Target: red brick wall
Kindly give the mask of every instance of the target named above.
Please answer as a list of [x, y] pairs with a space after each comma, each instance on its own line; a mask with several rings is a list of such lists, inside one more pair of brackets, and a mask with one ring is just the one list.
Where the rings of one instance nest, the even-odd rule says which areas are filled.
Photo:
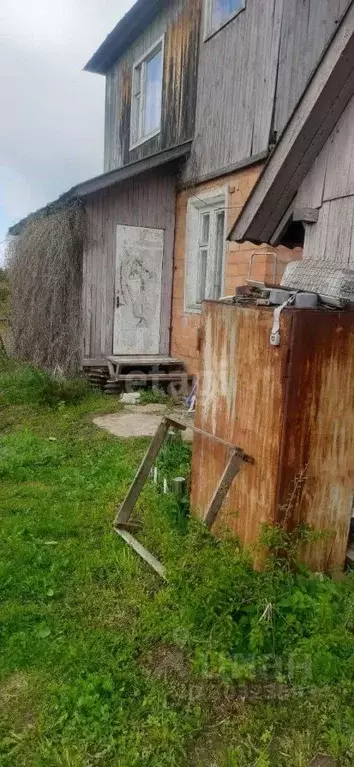
[[[174, 271], [171, 349], [172, 355], [184, 361], [191, 373], [198, 373], [198, 331], [200, 324], [200, 314], [185, 312], [184, 303], [185, 262], [187, 207], [189, 198], [209, 190], [228, 186], [228, 226], [230, 230], [251, 191], [261, 171], [261, 166], [255, 166], [238, 172], [178, 193], [176, 203], [176, 222], [174, 256]], [[251, 275], [253, 280], [274, 280], [274, 265], [276, 262], [276, 282], [280, 281], [286, 264], [290, 261], [301, 258], [301, 249], [290, 250], [281, 246], [275, 249], [268, 246], [258, 247], [250, 243], [240, 244], [228, 241], [226, 256], [225, 295], [234, 295], [236, 285], [244, 284], [249, 275], [250, 263], [253, 254], [257, 254], [254, 258]], [[273, 254], [277, 256], [276, 261]]]

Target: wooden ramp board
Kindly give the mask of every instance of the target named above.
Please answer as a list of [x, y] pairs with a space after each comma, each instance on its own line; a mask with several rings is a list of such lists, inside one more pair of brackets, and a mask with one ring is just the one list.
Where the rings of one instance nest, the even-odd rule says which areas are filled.
[[128, 355], [123, 356], [108, 356], [106, 359], [114, 365], [118, 365], [122, 367], [143, 366], [154, 366], [156, 365], [166, 367], [182, 366], [184, 369], [184, 363], [178, 359], [167, 356], [156, 355], [158, 356], [150, 355]]

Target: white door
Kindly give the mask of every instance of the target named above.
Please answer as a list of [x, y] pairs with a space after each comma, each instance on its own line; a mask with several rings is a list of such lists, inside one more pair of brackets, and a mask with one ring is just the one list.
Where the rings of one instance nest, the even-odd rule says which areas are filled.
[[114, 355], [133, 355], [148, 354], [155, 355], [159, 353], [160, 337], [162, 272], [164, 245], [164, 230], [118, 225], [116, 241], [116, 275], [115, 292]]

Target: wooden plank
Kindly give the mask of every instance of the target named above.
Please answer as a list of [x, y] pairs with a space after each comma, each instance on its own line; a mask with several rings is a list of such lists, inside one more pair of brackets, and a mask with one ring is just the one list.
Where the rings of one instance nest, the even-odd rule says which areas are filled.
[[173, 366], [184, 363], [173, 357], [159, 355], [157, 356], [152, 355], [146, 356], [139, 356], [131, 355], [127, 356], [121, 355], [110, 355], [106, 358], [114, 364], [119, 364], [123, 366], [139, 365], [148, 366], [158, 365], [165, 366]]
[[122, 528], [118, 527], [115, 527], [114, 530], [147, 564], [165, 580], [166, 580], [166, 568], [130, 533]]
[[323, 201], [324, 187], [327, 169], [327, 162], [330, 143], [330, 139], [328, 139], [325, 145], [315, 160], [310, 170], [307, 174], [300, 187], [297, 194], [295, 203], [296, 207], [308, 207], [317, 208], [321, 207]]
[[291, 222], [293, 214], [293, 209], [294, 205], [292, 203], [286, 211], [282, 217], [274, 233], [270, 239], [270, 244], [275, 247], [278, 246], [282, 238]]
[[129, 519], [132, 513], [139, 496], [142, 490], [164, 441], [170, 427], [168, 422], [165, 418], [161, 423], [142, 462], [140, 467], [128, 493], [116, 517], [114, 525], [118, 526], [122, 523], [126, 523]]
[[291, 203], [300, 185], [326, 141], [354, 92], [354, 3], [350, 9], [320, 64], [273, 154], [231, 233], [231, 240], [251, 240], [257, 242], [267, 242], [274, 232], [285, 210]]
[[319, 213], [318, 209], [314, 208], [306, 207], [301, 208], [295, 207], [293, 214], [293, 222], [301, 222], [309, 224], [317, 222], [319, 217]]
[[231, 455], [228, 463], [223, 474], [218, 487], [203, 520], [207, 527], [211, 529], [214, 523], [224, 501], [236, 476], [240, 471], [244, 461], [244, 454], [238, 450], [235, 450]]
[[114, 378], [117, 382], [134, 381], [142, 381], [155, 382], [184, 381], [188, 381], [192, 379], [192, 376], [190, 376], [186, 373], [152, 373], [146, 372], [148, 373], [140, 373], [120, 374]]
[[342, 115], [328, 142], [328, 157], [324, 190], [324, 201], [333, 200], [340, 197], [345, 197], [354, 194], [354, 98], [352, 98]]
[[108, 367], [107, 363], [106, 358], [96, 357], [98, 358], [84, 358], [81, 363], [84, 368], [88, 367], [92, 367], [107, 368]]
[[349, 266], [353, 230], [354, 226], [354, 197], [350, 197], [342, 199], [333, 200], [328, 203], [329, 207], [329, 214], [327, 234], [324, 255], [325, 260], [338, 264], [338, 266]]

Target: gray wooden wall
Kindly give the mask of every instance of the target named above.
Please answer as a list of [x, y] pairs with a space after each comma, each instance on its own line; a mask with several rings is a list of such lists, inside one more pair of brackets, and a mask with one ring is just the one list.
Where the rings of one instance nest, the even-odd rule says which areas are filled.
[[279, 136], [301, 95], [326, 46], [334, 34], [339, 22], [351, 0], [246, 0], [246, 8], [213, 37], [205, 41], [202, 32], [200, 47], [194, 151], [185, 173], [185, 180], [199, 179], [238, 164], [267, 151], [273, 130]]
[[304, 258], [323, 259], [354, 268], [354, 98], [352, 98], [299, 190], [294, 207], [319, 209], [319, 218], [317, 224], [305, 225], [305, 235]]
[[[112, 170], [193, 138], [194, 127], [201, 0], [166, 0], [164, 11], [156, 16], [148, 28], [116, 63], [106, 77], [105, 146], [105, 171]], [[164, 34], [165, 36], [164, 74], [163, 85], [161, 131], [159, 135], [147, 141], [132, 151], [129, 149], [130, 141], [131, 99], [133, 64]]]
[[274, 129], [280, 134], [303, 92], [311, 74], [317, 65], [324, 51], [334, 34], [340, 21], [352, 0], [283, 0], [283, 13], [275, 110]]
[[[183, 178], [188, 183], [229, 170], [267, 152], [273, 131], [279, 136], [347, 8], [352, 0], [246, 0], [246, 8], [211, 38], [204, 40], [204, 17], [205, 0], [166, 0], [164, 9], [108, 73], [106, 92], [105, 170], [111, 170], [196, 136], [192, 153]], [[162, 130], [160, 135], [146, 142], [132, 152], [129, 151], [132, 71], [133, 63], [165, 32], [165, 49]]]
[[83, 355], [86, 359], [101, 358], [112, 354], [115, 290], [116, 246], [116, 224], [165, 229], [165, 246], [162, 281], [161, 333], [160, 346], [161, 353], [168, 353], [170, 328], [174, 233], [175, 223], [175, 177], [160, 171], [145, 176], [141, 176], [105, 191], [88, 197], [86, 203], [87, 224], [83, 263]]

